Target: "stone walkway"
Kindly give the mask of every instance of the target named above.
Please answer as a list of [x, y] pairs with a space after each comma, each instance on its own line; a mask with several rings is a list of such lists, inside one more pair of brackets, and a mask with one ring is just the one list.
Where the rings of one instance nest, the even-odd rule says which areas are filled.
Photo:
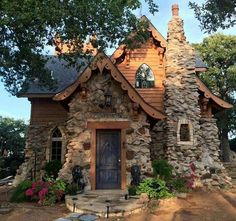
[[[93, 215], [99, 217], [119, 217], [128, 215], [139, 212], [147, 205], [148, 200], [145, 196], [137, 197], [130, 197], [127, 199], [125, 199], [126, 192], [119, 190], [98, 190], [94, 191], [90, 191], [80, 194], [73, 196], [66, 196], [65, 202], [68, 209], [74, 213], [81, 214], [88, 214]], [[81, 221], [81, 217], [80, 218]]]

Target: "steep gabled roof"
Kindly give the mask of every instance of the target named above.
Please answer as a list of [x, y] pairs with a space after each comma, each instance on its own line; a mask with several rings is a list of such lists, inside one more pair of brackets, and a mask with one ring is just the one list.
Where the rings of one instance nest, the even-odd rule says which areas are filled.
[[196, 78], [197, 84], [200, 91], [203, 92], [205, 97], [208, 98], [212, 99], [219, 107], [225, 109], [229, 109], [233, 107], [233, 105], [227, 102], [213, 94], [201, 80], [197, 77]]
[[58, 58], [58, 56], [50, 56], [45, 66], [51, 73], [52, 77], [55, 79], [56, 83], [56, 87], [51, 89], [44, 87], [40, 87], [37, 81], [31, 82], [29, 84], [29, 88], [28, 86], [27, 92], [21, 93], [18, 94], [18, 97], [52, 97], [57, 93], [61, 91], [67, 87], [72, 84], [88, 65], [88, 60], [82, 59], [78, 59], [76, 65], [76, 67], [71, 66], [70, 67], [68, 62], [62, 59]]
[[156, 119], [161, 119], [165, 118], [165, 116], [161, 111], [157, 110], [148, 103], [144, 101], [144, 100], [139, 94], [125, 78], [120, 72], [117, 68], [112, 62], [109, 57], [108, 57], [103, 53], [98, 53], [84, 71], [76, 80], [75, 82], [54, 96], [53, 99], [57, 101], [61, 101], [71, 96], [80, 84], [87, 82], [90, 78], [92, 74], [92, 71], [98, 69], [101, 71], [105, 68], [110, 71], [111, 75], [115, 81], [119, 82], [121, 84], [121, 88], [126, 91], [128, 95], [131, 100], [139, 105], [147, 114]]

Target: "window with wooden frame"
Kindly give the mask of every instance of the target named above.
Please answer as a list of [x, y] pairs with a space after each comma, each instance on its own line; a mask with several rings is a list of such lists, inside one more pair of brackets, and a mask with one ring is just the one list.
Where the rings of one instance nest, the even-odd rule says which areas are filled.
[[136, 77], [135, 86], [137, 88], [153, 88], [155, 85], [155, 80], [153, 72], [150, 67], [146, 64], [144, 62], [138, 69], [136, 73]]
[[55, 128], [52, 133], [51, 142], [51, 149], [50, 160], [57, 160], [62, 161], [62, 136], [61, 131], [57, 128]]

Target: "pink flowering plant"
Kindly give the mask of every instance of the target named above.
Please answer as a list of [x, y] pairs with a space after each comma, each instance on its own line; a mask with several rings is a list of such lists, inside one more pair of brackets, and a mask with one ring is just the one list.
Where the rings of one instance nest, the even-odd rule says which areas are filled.
[[25, 195], [34, 201], [34, 200], [38, 201], [39, 205], [52, 205], [56, 203], [56, 201], [60, 201], [62, 198], [65, 192], [66, 185], [64, 181], [62, 180], [55, 180], [57, 181], [52, 181], [48, 182], [40, 181], [34, 182], [30, 188], [25, 191]]

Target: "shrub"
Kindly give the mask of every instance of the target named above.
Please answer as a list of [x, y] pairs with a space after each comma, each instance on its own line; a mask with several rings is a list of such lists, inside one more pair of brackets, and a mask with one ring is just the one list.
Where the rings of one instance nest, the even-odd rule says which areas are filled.
[[155, 176], [159, 176], [160, 178], [165, 180], [166, 181], [170, 180], [172, 177], [173, 166], [169, 164], [166, 160], [154, 160], [152, 163], [152, 165], [154, 173]]
[[65, 192], [66, 187], [66, 183], [62, 180], [59, 179], [54, 181], [48, 182], [40, 181], [32, 183], [32, 185], [25, 191], [25, 195], [29, 197], [30, 197], [31, 200], [37, 200], [40, 205], [52, 205], [56, 203], [56, 201], [60, 201], [62, 199]]
[[31, 187], [32, 183], [32, 181], [28, 180], [24, 180], [26, 181], [21, 182], [15, 189], [12, 194], [10, 200], [13, 202], [21, 202], [29, 200], [29, 197], [26, 196], [25, 193], [26, 190]]
[[54, 161], [47, 162], [45, 166], [45, 171], [47, 176], [52, 177], [55, 179], [58, 177], [58, 173], [59, 171], [62, 167], [62, 165], [60, 161], [58, 160], [52, 160]]
[[78, 191], [82, 190], [81, 189], [77, 184], [71, 183], [73, 184], [68, 184], [66, 188], [66, 194], [71, 195], [76, 195]]
[[187, 181], [183, 178], [179, 176], [176, 177], [169, 181], [167, 185], [172, 192], [180, 193], [182, 192], [186, 192], [188, 191], [187, 186]]
[[139, 185], [137, 189], [137, 193], [139, 194], [143, 193], [147, 193], [150, 198], [167, 198], [172, 196], [173, 195], [169, 192], [165, 181], [158, 178], [148, 178], [139, 184]]
[[135, 196], [137, 193], [137, 186], [135, 185], [129, 185], [128, 188], [128, 194], [131, 196]]

